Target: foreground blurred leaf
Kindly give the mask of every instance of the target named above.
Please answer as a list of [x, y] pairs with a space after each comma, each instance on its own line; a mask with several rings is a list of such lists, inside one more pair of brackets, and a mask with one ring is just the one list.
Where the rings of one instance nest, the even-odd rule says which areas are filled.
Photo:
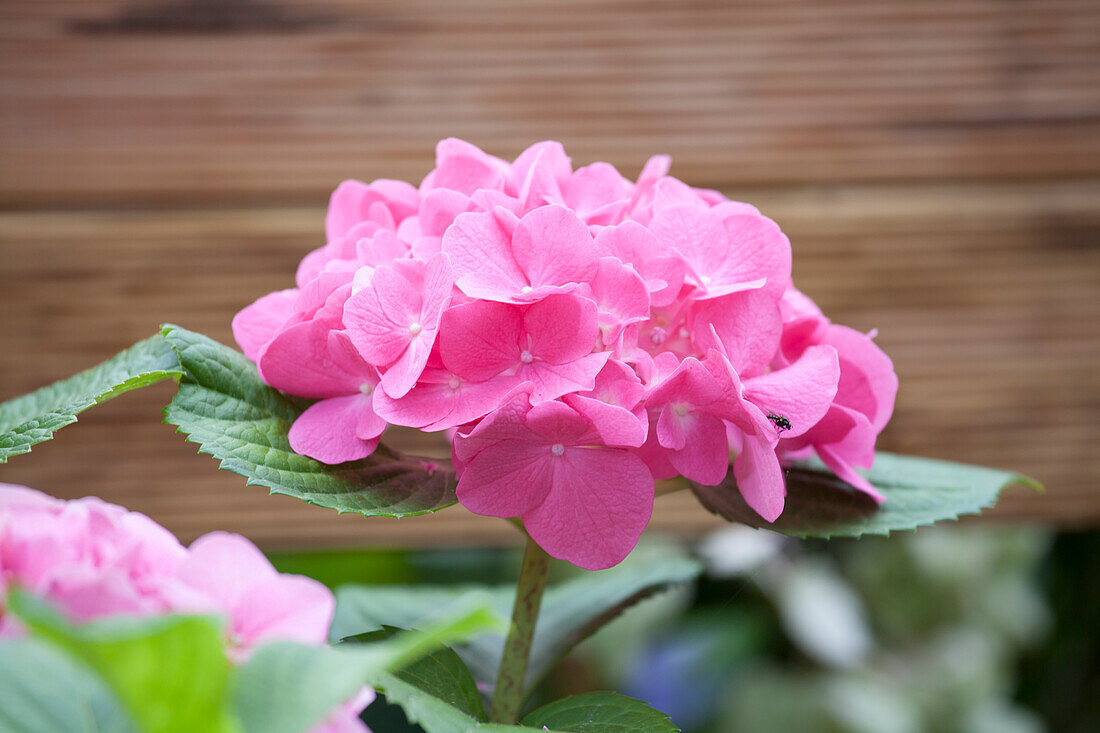
[[1016, 482], [1039, 489], [1037, 482], [1018, 474], [970, 465], [879, 452], [873, 469], [864, 474], [887, 500], [880, 505], [839, 479], [820, 463], [808, 461], [786, 468], [787, 496], [783, 514], [773, 523], [767, 523], [745, 503], [731, 475], [721, 485], [710, 487], [691, 483], [693, 492], [708, 509], [726, 519], [795, 536], [812, 537], [855, 537], [867, 534], [884, 535], [894, 531], [908, 530], [980, 511], [993, 505], [1004, 488]]
[[62, 651], [36, 639], [20, 639], [0, 642], [0, 730], [15, 733], [136, 733], [132, 722], [110, 690], [88, 669], [66, 656]]
[[376, 643], [341, 645], [335, 648], [306, 646], [298, 644], [278, 642], [261, 647], [238, 672], [234, 694], [235, 707], [247, 733], [300, 733], [307, 730], [366, 685], [375, 685], [386, 673], [412, 663], [450, 641], [466, 639], [489, 630], [499, 630], [504, 621], [489, 609], [485, 600], [472, 599], [464, 607], [419, 633], [403, 632]]
[[179, 378], [182, 373], [177, 357], [159, 335], [140, 342], [105, 362], [72, 377], [0, 404], [0, 463], [6, 462], [9, 457], [29, 452], [33, 445], [51, 439], [54, 432], [76, 421], [78, 414], [88, 408], [125, 392], [171, 377]]
[[330, 466], [295, 453], [290, 447], [288, 433], [292, 423], [302, 411], [302, 405], [262, 383], [254, 365], [240, 353], [199, 334], [170, 325], [163, 328], [164, 339], [176, 351], [185, 372], [179, 392], [165, 410], [165, 421], [175, 425], [205, 452], [220, 460], [220, 467], [246, 477], [248, 484], [268, 487], [273, 494], [285, 494], [319, 506], [371, 516], [407, 516], [436, 511], [456, 503], [454, 472], [444, 465], [430, 470], [420, 461], [381, 446], [367, 459]]
[[609, 692], [598, 692], [568, 697], [543, 706], [523, 718], [522, 723], [533, 728], [586, 733], [678, 733], [680, 729], [671, 723], [668, 716], [637, 700]]
[[239, 729], [228, 707], [230, 664], [224, 653], [220, 620], [211, 617], [189, 616], [166, 616], [135, 619], [118, 617], [77, 626], [70, 623], [41, 601], [19, 591], [13, 591], [8, 598], [8, 608], [26, 624], [34, 635], [61, 648], [96, 672], [114, 692], [144, 733], [233, 733]]
[[[527, 674], [527, 688], [533, 686], [552, 665], [571, 648], [632, 605], [673, 585], [695, 579], [702, 566], [691, 557], [666, 550], [658, 554], [637, 551], [624, 563], [609, 570], [587, 573], [546, 590], [534, 636]], [[438, 611], [477, 586], [345, 586], [337, 591], [337, 610], [330, 633], [334, 640], [387, 626], [416, 628], [431, 620]], [[487, 634], [454, 648], [480, 682], [490, 684], [495, 680], [503, 646], [504, 634]], [[510, 615], [515, 593], [513, 586], [491, 588], [492, 606], [503, 615]]]

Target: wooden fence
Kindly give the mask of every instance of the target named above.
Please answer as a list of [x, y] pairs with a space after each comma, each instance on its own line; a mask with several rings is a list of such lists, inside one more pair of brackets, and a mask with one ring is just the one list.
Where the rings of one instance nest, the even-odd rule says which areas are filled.
[[[1044, 496], [1012, 489], [991, 516], [1074, 527], [1100, 524], [1100, 189], [1100, 3], [1059, 1], [737, 2], [304, 2], [173, 0], [5, 1], [0, 12], [0, 400], [94, 365], [169, 320], [228, 342], [231, 315], [261, 294], [290, 285], [296, 260], [320, 243], [326, 194], [344, 177], [418, 179], [430, 168], [435, 140], [455, 134], [505, 157], [542, 138], [561, 139], [578, 164], [605, 158], [632, 176], [651, 152], [672, 153], [676, 176], [756, 204], [784, 227], [795, 247], [795, 281], [839, 322], [880, 332], [879, 342], [894, 359], [902, 384], [894, 420], [880, 443], [884, 449], [994, 465], [1030, 473], [1048, 485]], [[242, 531], [266, 546], [498, 541], [510, 537], [508, 526], [454, 509], [407, 522], [343, 517], [244, 485], [158, 421], [171, 387], [161, 385], [95, 409], [50, 442], [0, 468], [0, 481], [25, 483], [64, 497], [95, 494], [145, 512], [187, 539], [214, 527]], [[718, 524], [689, 496], [661, 498], [653, 525], [691, 535]]]

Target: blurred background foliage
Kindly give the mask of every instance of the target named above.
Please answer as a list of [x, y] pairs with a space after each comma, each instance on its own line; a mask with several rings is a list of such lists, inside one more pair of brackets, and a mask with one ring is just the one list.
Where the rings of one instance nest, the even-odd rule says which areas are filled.
[[[540, 695], [547, 698], [599, 689], [617, 689], [667, 712], [686, 733], [1022, 733], [1095, 731], [1100, 720], [1100, 590], [1092, 580], [1100, 563], [1100, 533], [1051, 533], [1034, 529], [952, 526], [883, 538], [804, 542], [736, 526], [708, 535], [692, 549], [706, 562], [707, 572], [697, 584], [674, 589], [640, 604], [576, 649], [544, 683]], [[351, 551], [272, 554], [279, 570], [309, 574], [335, 587], [345, 583], [511, 583], [518, 568], [519, 556], [513, 550], [455, 549], [444, 551]], [[378, 731], [417, 731], [383, 701], [369, 708], [365, 717]], [[562, 578], [572, 570], [559, 566]]]

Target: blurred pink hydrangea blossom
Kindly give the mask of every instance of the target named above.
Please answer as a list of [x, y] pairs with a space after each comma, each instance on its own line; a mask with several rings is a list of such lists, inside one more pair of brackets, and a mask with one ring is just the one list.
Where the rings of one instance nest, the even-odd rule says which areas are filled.
[[233, 322], [235, 338], [270, 386], [318, 401], [298, 418], [289, 435], [294, 450], [329, 464], [358, 459], [373, 452], [387, 423], [450, 434], [460, 503], [478, 514], [521, 518], [530, 535], [551, 554], [592, 570], [616, 565], [632, 550], [652, 513], [655, 481], [680, 475], [707, 486], [725, 481], [731, 464], [744, 499], [764, 520], [774, 521], [784, 509], [783, 460], [814, 452], [845, 481], [878, 500], [882, 498], [854, 468], [871, 466], [875, 440], [892, 413], [897, 381], [890, 359], [865, 335], [833, 323], [791, 283], [791, 246], [779, 227], [754, 207], [668, 177], [669, 158], [656, 155], [633, 182], [605, 162], [575, 168], [559, 142], [538, 142], [509, 163], [463, 141], [448, 138], [436, 147], [436, 166], [417, 187], [395, 181], [343, 182], [332, 196], [326, 221], [327, 243], [302, 259], [295, 288], [266, 295], [240, 312]]
[[[172, 534], [145, 515], [90, 497], [65, 502], [24, 486], [0, 484], [0, 638], [23, 635], [19, 621], [3, 611], [2, 601], [8, 587], [17, 586], [48, 601], [76, 623], [108, 617], [196, 613], [224, 616], [226, 651], [231, 660], [240, 664], [265, 642], [282, 639], [317, 646], [325, 644], [336, 603], [329, 589], [308, 577], [278, 573], [262, 553], [245, 537], [223, 532], [208, 533], [185, 548]], [[332, 712], [312, 733], [340, 733], [369, 732], [357, 715], [373, 698], [373, 691], [366, 687], [352, 700]]]

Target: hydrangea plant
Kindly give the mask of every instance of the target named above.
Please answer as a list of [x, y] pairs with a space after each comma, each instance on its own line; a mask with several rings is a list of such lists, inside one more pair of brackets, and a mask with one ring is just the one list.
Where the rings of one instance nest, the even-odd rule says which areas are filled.
[[[988, 469], [875, 453], [875, 442], [893, 412], [898, 382], [892, 363], [869, 335], [832, 322], [791, 280], [791, 244], [779, 227], [754, 207], [671, 178], [668, 157], [653, 157], [633, 182], [605, 162], [574, 168], [559, 142], [538, 142], [509, 163], [458, 139], [438, 144], [435, 167], [418, 186], [394, 180], [345, 181], [332, 195], [325, 223], [325, 244], [302, 258], [292, 288], [263, 295], [232, 319], [241, 353], [172, 324], [97, 368], [0, 406], [0, 462], [46, 439], [94, 403], [163, 378], [180, 382], [165, 419], [248, 482], [328, 508], [371, 516], [410, 516], [459, 504], [474, 513], [508, 519], [528, 538], [508, 636], [463, 645], [454, 658], [440, 652], [415, 664], [451, 666], [451, 673], [396, 676], [385, 670], [345, 677], [380, 687], [427, 730], [500, 730], [516, 724], [543, 657], [552, 658], [638, 598], [694, 572], [692, 563], [615, 575], [648, 525], [659, 493], [690, 488], [707, 508], [730, 520], [798, 536], [885, 534], [979, 511], [1020, 476]], [[88, 500], [62, 507], [41, 495], [9, 491], [19, 513], [111, 515], [111, 534], [42, 535], [52, 569], [26, 560], [28, 549], [0, 555], [0, 580], [16, 589], [11, 628], [37, 628], [35, 598], [61, 605], [70, 623], [121, 613], [215, 613], [226, 620], [223, 656], [248, 669], [252, 646], [274, 637], [315, 644], [331, 613], [331, 597], [306, 579], [278, 577], [246, 539], [209, 535], [185, 549], [153, 524]], [[635, 701], [607, 694], [555, 702], [523, 718], [521, 726], [564, 731], [674, 730], [666, 718]], [[617, 578], [630, 590], [609, 600], [576, 598], [569, 633], [554, 635], [538, 622], [551, 557]], [[440, 433], [451, 445], [450, 462], [403, 455], [383, 443], [389, 424]], [[411, 589], [393, 612], [351, 631], [363, 649], [413, 643], [362, 635], [384, 625], [414, 628], [431, 618]], [[0, 550], [24, 542], [22, 520], [0, 521]], [[88, 565], [84, 541], [107, 549], [122, 565]], [[73, 590], [50, 573], [83, 578]], [[479, 693], [493, 688], [487, 715]]]

